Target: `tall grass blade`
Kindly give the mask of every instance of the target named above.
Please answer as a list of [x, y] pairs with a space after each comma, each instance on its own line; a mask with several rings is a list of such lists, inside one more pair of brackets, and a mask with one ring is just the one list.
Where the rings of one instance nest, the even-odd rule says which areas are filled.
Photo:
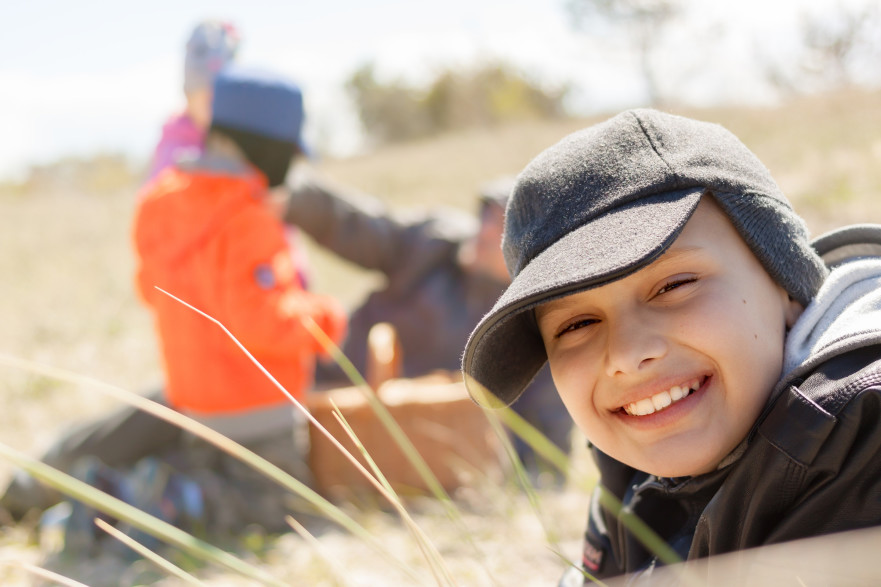
[[[412, 444], [394, 420], [390, 413], [372, 392], [366, 382], [343, 353], [313, 320], [307, 317], [302, 322], [304, 326], [319, 342], [322, 346], [344, 369], [353, 380], [367, 395], [368, 399], [381, 419], [399, 443], [402, 449], [420, 473], [425, 476], [424, 481], [437, 492], [437, 497], [447, 504], [453, 502]], [[309, 412], [303, 405], [278, 382], [274, 377], [236, 338], [222, 323], [213, 317], [161, 288], [156, 289], [209, 320], [219, 327], [249, 359], [300, 411], [320, 431], [370, 480], [376, 481], [364, 468]]]
[[441, 575], [451, 585], [455, 584], [441, 556], [432, 543], [411, 517], [404, 507], [399, 497], [349, 424], [340, 410], [334, 405], [335, 410], [334, 415], [349, 437], [373, 470], [377, 481], [386, 489], [389, 494], [394, 496], [394, 505], [413, 534], [419, 548], [429, 565], [436, 579], [440, 585]]
[[347, 584], [343, 577], [343, 574], [338, 571], [337, 566], [325, 553], [319, 541], [301, 524], [291, 516], [287, 516], [285, 520], [291, 527], [305, 542], [311, 546], [313, 550], [323, 563], [330, 574], [334, 587], [343, 587]]
[[[327, 352], [346, 374], [349, 379], [362, 393], [386, 430], [417, 472], [432, 494], [444, 507], [450, 520], [456, 523], [467, 543], [480, 553], [471, 533], [464, 523], [463, 519], [454, 502], [401, 427], [364, 378], [342, 351], [311, 318], [307, 318], [302, 322]], [[484, 560], [481, 555], [480, 560]]]
[[[547, 540], [556, 546], [556, 540], [544, 522], [537, 493], [514, 447], [506, 430], [502, 425], [503, 416], [514, 412], [500, 403], [480, 385], [474, 382], [474, 387], [468, 386], [472, 393], [484, 394], [480, 397], [476, 398], [481, 406], [493, 406], [493, 408], [484, 408], [483, 411], [496, 435], [502, 444], [519, 482], [527, 497], [529, 503], [542, 526]], [[541, 434], [536, 430], [537, 435]]]
[[[635, 515], [625, 510], [619, 500], [600, 485], [596, 485], [600, 488], [600, 503], [621, 521], [624, 526], [653, 554], [666, 564], [673, 564], [681, 561], [681, 557], [645, 523]], [[499, 419], [503, 419], [511, 424], [515, 430], [528, 430], [518, 420], [513, 412], [477, 381], [469, 378], [469, 391], [476, 396], [476, 400], [482, 405], [487, 407], [486, 411]], [[535, 430], [535, 434], [529, 433], [523, 438], [533, 446], [541, 448], [553, 463], [559, 463], [560, 457], [552, 446], [542, 446], [542, 442], [536, 443], [535, 435], [541, 434]], [[568, 471], [568, 467], [560, 470]]]
[[[364, 467], [337, 439], [332, 436], [294, 396], [287, 391], [220, 321], [170, 293], [158, 287], [156, 289], [217, 325], [249, 359], [301, 412], [329, 440], [338, 448], [341, 452], [389, 502], [399, 513], [407, 525], [416, 535], [420, 545], [427, 549], [426, 559], [433, 571], [440, 560], [441, 570], [449, 583], [453, 586], [454, 582], [435, 547], [410, 516], [395, 494], [387, 491], [377, 479], [367, 471]], [[304, 325], [319, 340], [324, 348], [328, 344], [342, 356], [341, 352], [311, 318], [303, 318]], [[407, 442], [420, 461], [424, 463], [415, 448], [404, 435]], [[392, 423], [397, 426], [389, 413], [385, 410]], [[435, 483], [440, 487], [435, 477], [428, 471]], [[223, 440], [231, 444], [236, 444], [221, 436]], [[403, 431], [398, 428], [402, 436]], [[447, 502], [451, 501], [447, 495]]]
[[202, 424], [191, 419], [172, 409], [141, 396], [92, 378], [80, 375], [61, 369], [0, 353], [0, 363], [72, 383], [97, 389], [111, 397], [134, 406], [159, 418], [166, 420], [211, 443], [305, 499], [324, 515], [361, 539], [386, 560], [415, 579], [419, 577], [406, 564], [393, 557], [375, 537], [349, 516], [318, 494], [271, 463], [242, 446]]
[[448, 508], [452, 517], [459, 518], [459, 513], [455, 508], [452, 500], [444, 488], [408, 437], [389, 411], [348, 358], [344, 354], [311, 318], [306, 318], [303, 322], [306, 327], [343, 370], [352, 382], [365, 396], [369, 404], [386, 429], [434, 496]]
[[604, 582], [585, 571], [581, 565], [577, 565], [572, 562], [558, 550], [551, 548], [552, 553], [564, 563], [565, 563], [567, 567], [573, 567], [578, 570], [587, 581], [590, 581], [591, 585], [595, 584], [601, 587], [608, 587]]
[[643, 521], [633, 513], [625, 510], [620, 500], [600, 484], [598, 484], [600, 505], [616, 516], [629, 531], [653, 554], [663, 563], [669, 565], [682, 562], [681, 557]]
[[0, 443], [0, 455], [27, 472], [34, 478], [75, 499], [102, 512], [125, 521], [135, 527], [157, 538], [182, 549], [203, 560], [213, 562], [262, 584], [284, 587], [284, 583], [279, 582], [264, 571], [246, 563], [232, 555], [136, 508], [77, 479]]
[[148, 560], [152, 562], [165, 572], [180, 579], [189, 584], [202, 586], [206, 584], [193, 576], [135, 540], [100, 518], [95, 518], [94, 522], [100, 529], [127, 546]]
[[52, 581], [56, 584], [66, 587], [89, 587], [89, 586], [49, 570], [27, 563], [15, 561], [3, 561], [3, 564], [16, 567], [39, 577]]
[[545, 523], [541, 510], [538, 496], [532, 483], [513, 445], [507, 432], [502, 425], [499, 413], [495, 410], [484, 409], [483, 411], [490, 425], [501, 444], [514, 470], [517, 479], [526, 496], [531, 507], [542, 527], [548, 541], [556, 545], [556, 541]]
[[521, 439], [540, 456], [562, 473], [566, 479], [571, 476], [571, 460], [562, 450], [542, 433], [511, 408], [507, 407], [493, 411], [505, 425], [509, 429]]
[[335, 402], [331, 398], [330, 402], [333, 409], [333, 415], [367, 463], [375, 478], [389, 494], [394, 495], [396, 500], [400, 501], [399, 497], [366, 448], [362, 443]]
[[[479, 548], [470, 531], [466, 526], [454, 502], [411, 441], [395, 419], [364, 378], [342, 351], [310, 317], [302, 320], [306, 327], [319, 342], [325, 350], [346, 374], [349, 379], [362, 393], [386, 430], [417, 472], [432, 494], [444, 507], [450, 520], [454, 522], [460, 530], [465, 541], [481, 555]], [[337, 408], [336, 412], [338, 418], [343, 415]], [[374, 469], [378, 471], [378, 467], [370, 460]], [[364, 449], [362, 453], [369, 458]], [[386, 480], [385, 486], [391, 488]], [[483, 555], [478, 558], [483, 561]], [[379, 476], [384, 479], [380, 472]]]

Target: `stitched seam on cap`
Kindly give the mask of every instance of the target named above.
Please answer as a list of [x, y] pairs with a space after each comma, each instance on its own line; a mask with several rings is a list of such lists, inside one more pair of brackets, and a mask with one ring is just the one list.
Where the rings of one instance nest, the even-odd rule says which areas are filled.
[[668, 161], [661, 154], [654, 140], [653, 140], [641, 118], [635, 113], [632, 114], [638, 123], [643, 133], [652, 149], [658, 157], [665, 165], [676, 179], [676, 184], [681, 185], [681, 180], [679, 175]]

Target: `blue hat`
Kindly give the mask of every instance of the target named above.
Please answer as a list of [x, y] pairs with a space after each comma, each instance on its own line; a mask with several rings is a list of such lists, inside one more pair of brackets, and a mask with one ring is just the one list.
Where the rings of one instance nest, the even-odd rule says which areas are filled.
[[307, 152], [301, 136], [304, 114], [302, 92], [297, 84], [274, 73], [230, 64], [221, 71], [215, 80], [212, 110], [212, 125], [241, 131], [295, 145], [303, 152]]
[[239, 46], [240, 38], [236, 29], [231, 23], [214, 20], [208, 20], [200, 23], [194, 28], [187, 43], [184, 64], [184, 91], [189, 92], [200, 89], [210, 89], [218, 72], [234, 59]]

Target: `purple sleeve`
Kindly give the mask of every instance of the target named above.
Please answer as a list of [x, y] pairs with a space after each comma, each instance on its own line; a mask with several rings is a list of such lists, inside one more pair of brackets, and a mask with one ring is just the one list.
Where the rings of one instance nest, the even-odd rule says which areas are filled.
[[163, 126], [161, 137], [153, 153], [148, 181], [152, 179], [164, 168], [175, 163], [180, 157], [191, 154], [198, 155], [202, 149], [204, 134], [186, 113], [171, 117]]

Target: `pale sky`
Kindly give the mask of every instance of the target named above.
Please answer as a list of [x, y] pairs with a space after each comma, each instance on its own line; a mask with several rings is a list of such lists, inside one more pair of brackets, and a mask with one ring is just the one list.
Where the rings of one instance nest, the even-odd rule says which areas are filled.
[[[450, 0], [430, 2], [394, 0], [308, 0], [299, 2], [178, 0], [153, 0], [149, 2], [30, 0], [26, 2], [5, 2], [0, 12], [5, 27], [0, 39], [0, 180], [22, 174], [29, 164], [47, 162], [64, 155], [88, 155], [98, 151], [120, 151], [136, 159], [147, 159], [164, 119], [182, 106], [182, 65], [184, 44], [193, 26], [203, 18], [232, 20], [243, 36], [238, 61], [272, 68], [301, 82], [307, 103], [307, 136], [319, 137], [336, 155], [351, 152], [359, 145], [358, 123], [342, 91], [342, 84], [358, 65], [372, 60], [381, 75], [427, 82], [440, 67], [472, 63], [479, 58], [504, 58], [545, 83], [568, 83], [574, 88], [568, 105], [578, 115], [639, 104], [643, 97], [640, 82], [618, 46], [602, 45], [571, 29], [563, 0]], [[750, 63], [757, 42], [773, 53], [786, 53], [799, 8], [821, 9], [837, 0], [696, 0], [694, 16], [672, 39], [667, 58], [680, 92], [699, 102], [768, 100], [770, 94], [754, 79], [757, 73]], [[700, 68], [702, 76], [689, 75]]]

